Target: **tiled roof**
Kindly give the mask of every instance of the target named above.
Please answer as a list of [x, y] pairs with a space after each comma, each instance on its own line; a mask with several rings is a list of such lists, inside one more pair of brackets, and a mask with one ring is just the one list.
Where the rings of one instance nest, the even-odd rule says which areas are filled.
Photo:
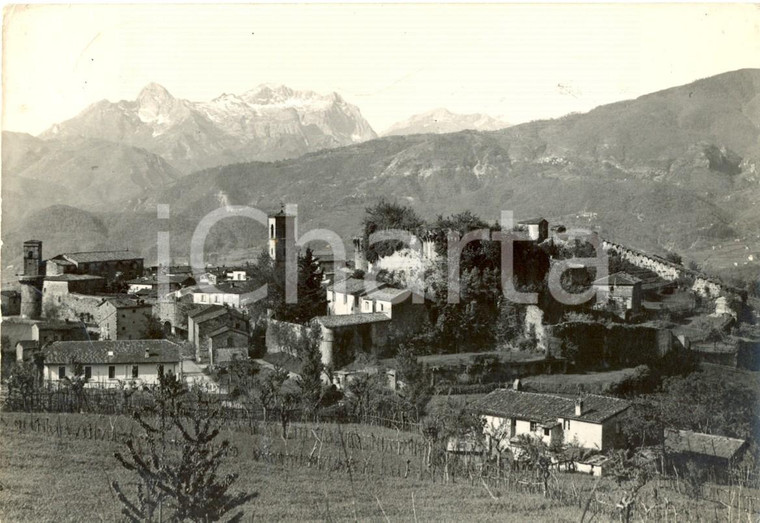
[[[103, 341], [82, 341], [54, 342], [44, 349], [45, 364], [69, 364], [76, 362], [83, 364], [140, 363], [177, 363], [180, 359], [180, 347], [176, 344], [167, 340], [107, 340]], [[145, 358], [146, 348], [149, 356]], [[114, 354], [109, 357], [109, 350]]]
[[[127, 281], [128, 284], [154, 285], [158, 285], [163, 282], [158, 282], [158, 276], [147, 276], [143, 277], [134, 279]], [[175, 283], [180, 284], [192, 278], [190, 275], [184, 274], [179, 274], [177, 275], [172, 275], [164, 276], [167, 283]]]
[[548, 422], [555, 421], [559, 418], [579, 420], [592, 423], [600, 423], [628, 408], [631, 403], [621, 399], [596, 395], [588, 395], [583, 398], [583, 409], [581, 417], [575, 415], [575, 399], [547, 394], [517, 391], [510, 389], [499, 389], [490, 393], [475, 404], [475, 409], [482, 414], [488, 414], [501, 417], [522, 419], [539, 422]]
[[248, 333], [242, 330], [232, 327], [228, 325], [224, 325], [209, 333], [205, 336], [212, 337], [221, 334], [225, 332], [230, 331], [238, 333], [243, 335], [248, 336]]
[[665, 431], [665, 447], [669, 452], [699, 454], [726, 459], [730, 459], [734, 457], [739, 450], [746, 444], [745, 440], [721, 436], [682, 430], [674, 430], [670, 429]]
[[403, 302], [412, 294], [410, 290], [406, 289], [386, 288], [373, 290], [366, 293], [365, 297], [369, 299], [381, 301], [391, 302], [395, 304]]
[[85, 274], [61, 274], [63, 275], [52, 276], [48, 276], [44, 279], [47, 281], [88, 281], [103, 280], [103, 277], [93, 275]]
[[55, 258], [63, 257], [68, 260], [78, 263], [105, 262], [106, 261], [133, 260], [139, 260], [144, 259], [140, 256], [136, 255], [136, 252], [125, 250], [115, 250], [111, 251], [94, 251], [86, 252], [64, 253]]
[[369, 281], [355, 278], [347, 278], [336, 282], [328, 287], [328, 290], [350, 295], [363, 294], [368, 290], [380, 289], [386, 286], [386, 284], [382, 282], [374, 282], [370, 280]]
[[57, 321], [54, 320], [50, 321], [46, 321], [42, 323], [38, 323], [37, 326], [39, 330], [72, 330], [85, 329], [85, 326], [81, 323], [77, 321], [70, 322], [68, 321]]
[[107, 299], [97, 306], [101, 306], [107, 303], [111, 305], [117, 309], [127, 308], [150, 307], [151, 305], [145, 303], [141, 303], [136, 300], [125, 298], [115, 298], [111, 299]]
[[613, 285], [632, 286], [641, 281], [641, 280], [637, 278], [623, 272], [618, 272], [603, 278], [601, 278], [593, 282], [594, 285]]
[[386, 313], [378, 312], [380, 313], [364, 313], [344, 315], [320, 316], [314, 319], [327, 328], [335, 328], [360, 325], [387, 321], [391, 321], [389, 317]]
[[198, 318], [207, 314], [223, 313], [228, 309], [221, 305], [207, 304], [209, 305], [194, 305], [195, 310], [188, 313], [188, 317], [193, 319]]

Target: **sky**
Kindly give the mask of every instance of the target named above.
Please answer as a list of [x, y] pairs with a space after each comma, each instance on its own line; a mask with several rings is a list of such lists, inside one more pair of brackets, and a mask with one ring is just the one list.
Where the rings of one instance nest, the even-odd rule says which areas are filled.
[[760, 66], [760, 7], [749, 4], [589, 4], [585, 5], [445, 4], [200, 5], [110, 5], [106, 4], [5, 6], [3, 21], [2, 74], [2, 129], [37, 134], [100, 100], [134, 100], [143, 86], [156, 81], [177, 97], [204, 102], [225, 93], [242, 93], [264, 82], [325, 93], [335, 91], [359, 109], [378, 133], [410, 115], [441, 107], [460, 113], [483, 112], [515, 123], [591, 110], [595, 106], [637, 96], [731, 70]]

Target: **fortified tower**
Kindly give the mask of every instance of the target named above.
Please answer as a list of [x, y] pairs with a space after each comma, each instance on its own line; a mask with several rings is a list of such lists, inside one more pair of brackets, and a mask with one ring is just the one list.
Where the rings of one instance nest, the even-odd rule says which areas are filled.
[[35, 319], [41, 317], [42, 290], [42, 286], [44, 278], [44, 271], [42, 263], [42, 242], [38, 240], [28, 240], [23, 243], [23, 272], [19, 277], [19, 282], [21, 285], [21, 315], [26, 318]]

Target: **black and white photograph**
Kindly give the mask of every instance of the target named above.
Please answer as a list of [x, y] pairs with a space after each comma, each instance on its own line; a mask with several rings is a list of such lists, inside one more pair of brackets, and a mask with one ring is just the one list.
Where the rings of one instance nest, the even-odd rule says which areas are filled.
[[749, 3], [349, 3], [139, 3], [7, 4], [3, 5], [0, 266], [0, 522], [370, 521], [385, 522], [760, 522], [760, 5]]

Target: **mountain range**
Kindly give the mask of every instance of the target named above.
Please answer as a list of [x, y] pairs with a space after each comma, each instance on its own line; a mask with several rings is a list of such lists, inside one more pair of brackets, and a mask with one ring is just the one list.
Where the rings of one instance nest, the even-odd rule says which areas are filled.
[[[358, 232], [365, 208], [384, 196], [408, 204], [427, 219], [470, 209], [490, 222], [497, 219], [501, 210], [513, 210], [517, 219], [543, 215], [553, 224], [599, 227], [604, 236], [654, 252], [677, 251], [708, 265], [735, 268], [734, 263], [759, 274], [757, 262], [747, 262], [748, 254], [760, 259], [760, 70], [745, 68], [629, 100], [599, 107], [589, 112], [512, 126], [502, 130], [389, 136], [273, 162], [246, 162], [207, 168], [130, 197], [110, 211], [59, 204], [53, 211], [37, 210], [3, 231], [5, 259], [14, 259], [19, 242], [35, 230], [53, 252], [74, 248], [96, 237], [102, 246], [129, 247], [154, 260], [156, 231], [171, 230], [173, 253], [179, 258], [188, 258], [190, 238], [201, 217], [223, 205], [250, 205], [266, 211], [278, 210], [279, 202], [298, 203], [300, 233], [315, 227], [330, 228], [346, 239]], [[224, 221], [213, 227], [206, 243], [207, 251], [249, 257], [267, 240], [264, 227], [238, 217]], [[17, 136], [31, 150], [30, 156], [7, 153], [11, 165], [42, 161], [48, 154], [43, 143]], [[156, 221], [156, 204], [170, 204], [172, 218], [164, 225]], [[177, 174], [167, 170], [166, 178]]]
[[101, 139], [144, 149], [162, 157], [181, 172], [188, 172], [208, 167], [244, 161], [259, 160], [269, 161], [298, 156], [307, 152], [350, 144], [375, 138], [375, 133], [356, 107], [346, 102], [336, 93], [321, 95], [311, 91], [296, 91], [281, 85], [261, 85], [240, 95], [226, 93], [208, 102], [194, 102], [173, 97], [163, 86], [153, 83], [143, 88], [135, 101], [110, 102], [106, 100], [95, 103], [73, 118], [55, 125], [40, 135], [42, 139], [81, 137]]
[[438, 108], [430, 111], [414, 115], [408, 119], [394, 124], [381, 134], [385, 136], [433, 133], [439, 134], [470, 130], [486, 131], [502, 129], [508, 127], [509, 123], [484, 114], [460, 114], [454, 113], [444, 108]]

